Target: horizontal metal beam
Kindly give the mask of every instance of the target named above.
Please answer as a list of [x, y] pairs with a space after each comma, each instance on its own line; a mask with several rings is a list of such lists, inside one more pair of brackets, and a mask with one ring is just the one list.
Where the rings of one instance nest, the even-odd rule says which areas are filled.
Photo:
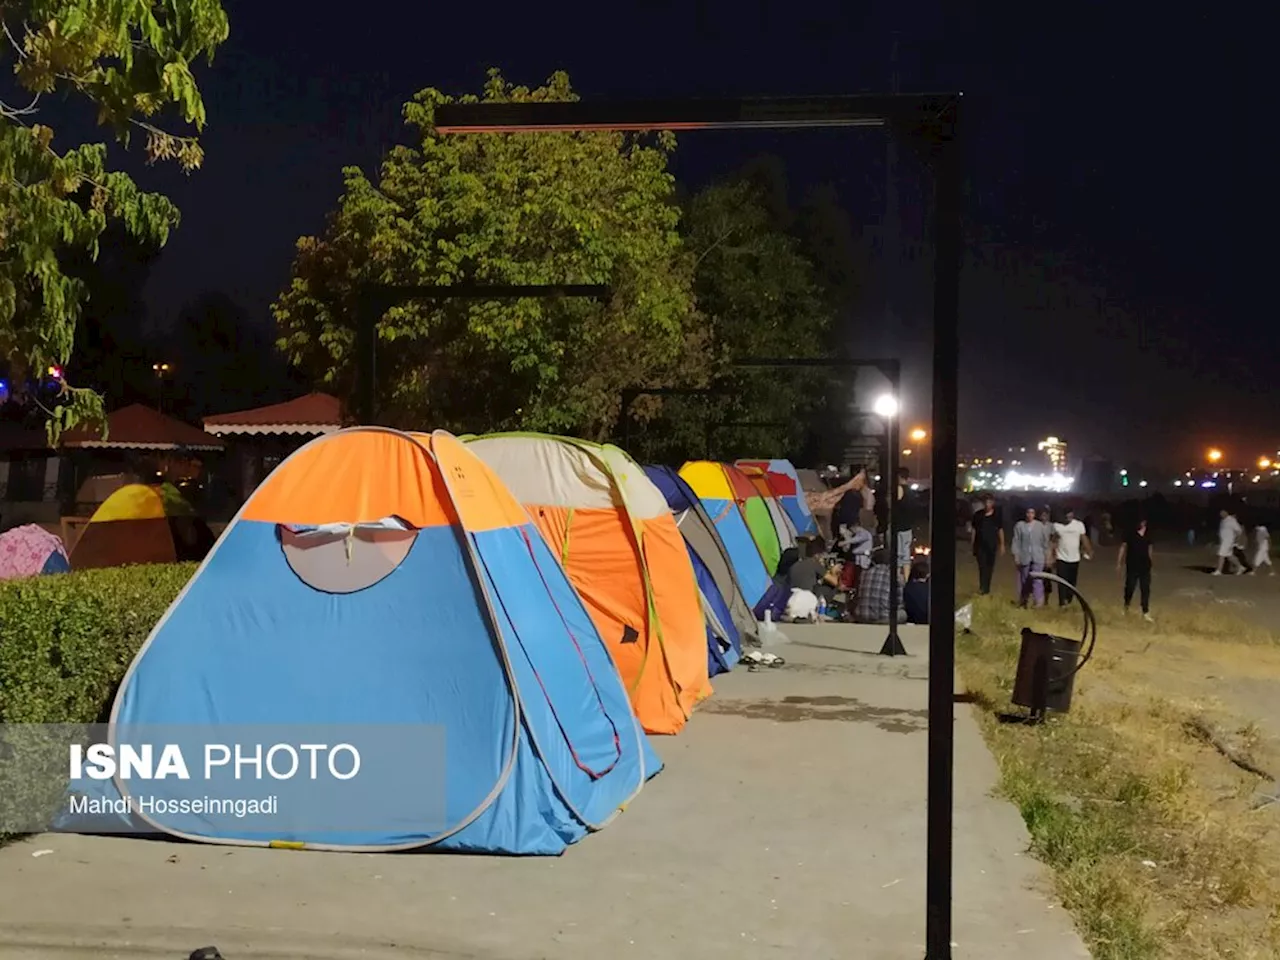
[[896, 123], [932, 123], [951, 108], [957, 94], [867, 95], [784, 97], [577, 102], [459, 103], [441, 105], [435, 109], [435, 129], [443, 134], [536, 132], [700, 130], [711, 129], [782, 129], [880, 126]]
[[571, 297], [607, 299], [612, 295], [612, 287], [606, 284], [526, 284], [522, 285], [482, 284], [469, 282], [449, 285], [375, 285], [365, 288], [368, 294], [381, 298], [402, 302], [414, 300], [467, 299], [500, 299], [505, 300], [527, 298]]

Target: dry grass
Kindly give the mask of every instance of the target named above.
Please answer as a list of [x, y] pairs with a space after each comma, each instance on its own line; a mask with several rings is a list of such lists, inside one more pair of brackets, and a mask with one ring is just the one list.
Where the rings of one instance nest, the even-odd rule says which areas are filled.
[[1204, 727], [1237, 758], [1280, 775], [1280, 752], [1255, 721], [1270, 716], [1280, 731], [1280, 644], [1265, 631], [1245, 624], [1223, 609], [1163, 608], [1158, 625], [1122, 617], [1118, 609], [1100, 611], [1099, 654], [1079, 676], [1072, 711], [1038, 728], [1000, 722], [999, 715], [1008, 710], [1021, 626], [1078, 637], [1079, 614], [1017, 611], [1006, 599], [980, 598], [975, 604], [974, 635], [960, 638], [959, 664], [965, 684], [980, 706], [984, 731], [1002, 769], [1001, 790], [1019, 807], [1028, 825], [1035, 854], [1053, 867], [1059, 892], [1098, 960], [1228, 960], [1280, 959], [1280, 803], [1255, 810], [1259, 795], [1273, 786], [1236, 765], [1204, 737]]

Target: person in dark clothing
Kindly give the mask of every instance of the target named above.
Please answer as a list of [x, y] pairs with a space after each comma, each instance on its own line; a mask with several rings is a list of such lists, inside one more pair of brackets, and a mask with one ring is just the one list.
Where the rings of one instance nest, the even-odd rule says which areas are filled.
[[984, 595], [990, 594], [992, 577], [997, 557], [1005, 553], [1005, 539], [1001, 516], [996, 510], [994, 497], [989, 494], [982, 498], [983, 507], [973, 516], [971, 524], [971, 544], [979, 570], [980, 593]]
[[890, 485], [886, 483], [884, 491], [877, 498], [877, 519], [881, 530], [887, 530], [889, 497], [893, 495], [893, 534], [896, 538], [896, 560], [900, 570], [900, 579], [905, 580], [909, 576], [912, 558], [912, 547], [917, 515], [915, 500], [910, 494], [910, 470], [904, 466], [898, 469], [897, 482], [892, 492], [888, 489]]
[[1147, 521], [1143, 518], [1126, 537], [1121, 547], [1117, 560], [1117, 570], [1124, 573], [1124, 611], [1127, 615], [1136, 588], [1140, 593], [1140, 600], [1143, 618], [1148, 621], [1154, 620], [1150, 614], [1151, 573], [1153, 565], [1153, 556]]
[[808, 542], [805, 558], [795, 562], [787, 572], [787, 584], [792, 589], [802, 589], [812, 592], [819, 598], [831, 603], [835, 594], [834, 578], [820, 558], [825, 551], [825, 545], [819, 538]]
[[903, 589], [903, 604], [905, 609], [907, 622], [914, 624], [929, 624], [929, 561], [921, 557], [912, 564], [910, 577]]

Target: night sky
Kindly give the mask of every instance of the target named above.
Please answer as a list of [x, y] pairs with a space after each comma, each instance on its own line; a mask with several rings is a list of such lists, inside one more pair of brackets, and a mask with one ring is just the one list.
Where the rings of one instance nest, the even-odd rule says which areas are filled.
[[[341, 165], [375, 168], [381, 153], [401, 136], [400, 106], [418, 88], [474, 93], [492, 64], [514, 81], [536, 85], [555, 69], [566, 69], [583, 97], [848, 93], [889, 89], [891, 40], [897, 34], [902, 91], [962, 90], [966, 97], [969, 263], [963, 280], [961, 446], [973, 449], [1060, 434], [1080, 453], [1190, 462], [1211, 442], [1249, 458], [1280, 443], [1273, 402], [1280, 345], [1274, 307], [1261, 288], [1271, 278], [1276, 200], [1267, 187], [1275, 160], [1262, 45], [1272, 33], [1222, 4], [1148, 15], [1084, 1], [1059, 8], [1007, 3], [860, 4], [817, 0], [619, 0], [612, 4], [381, 4], [335, 17], [301, 0], [229, 0], [232, 37], [201, 76], [210, 120], [205, 168], [188, 179], [173, 169], [139, 171], [145, 185], [168, 192], [182, 208], [183, 223], [154, 268], [147, 295], [153, 323], [169, 324], [183, 303], [206, 290], [224, 290], [267, 324], [269, 303], [287, 280], [295, 238], [320, 230], [339, 193]], [[857, 226], [876, 228], [883, 217], [883, 132], [761, 134], [711, 133], [683, 135], [675, 169], [693, 187], [766, 151], [785, 160], [795, 202], [811, 182], [834, 181]], [[855, 348], [864, 355], [898, 351], [908, 363], [905, 402], [912, 421], [928, 415], [928, 263], [916, 263], [899, 273], [895, 330], [862, 332]], [[901, 230], [911, 240], [925, 212], [906, 183]]]

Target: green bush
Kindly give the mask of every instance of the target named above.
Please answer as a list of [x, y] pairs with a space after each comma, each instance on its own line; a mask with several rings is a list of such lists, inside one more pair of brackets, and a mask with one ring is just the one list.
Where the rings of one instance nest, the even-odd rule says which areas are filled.
[[105, 720], [110, 698], [142, 642], [194, 572], [195, 564], [162, 564], [91, 570], [0, 583], [0, 723], [85, 724]]
[[[113, 694], [133, 658], [150, 631], [194, 572], [195, 564], [134, 566], [54, 575], [0, 583], [0, 723], [84, 726], [107, 719]], [[0, 752], [0, 825], [44, 820], [32, 811], [54, 812], [65, 790], [66, 743], [55, 729], [29, 727], [20, 735], [6, 739], [7, 748]], [[0, 845], [17, 838], [0, 827]]]

